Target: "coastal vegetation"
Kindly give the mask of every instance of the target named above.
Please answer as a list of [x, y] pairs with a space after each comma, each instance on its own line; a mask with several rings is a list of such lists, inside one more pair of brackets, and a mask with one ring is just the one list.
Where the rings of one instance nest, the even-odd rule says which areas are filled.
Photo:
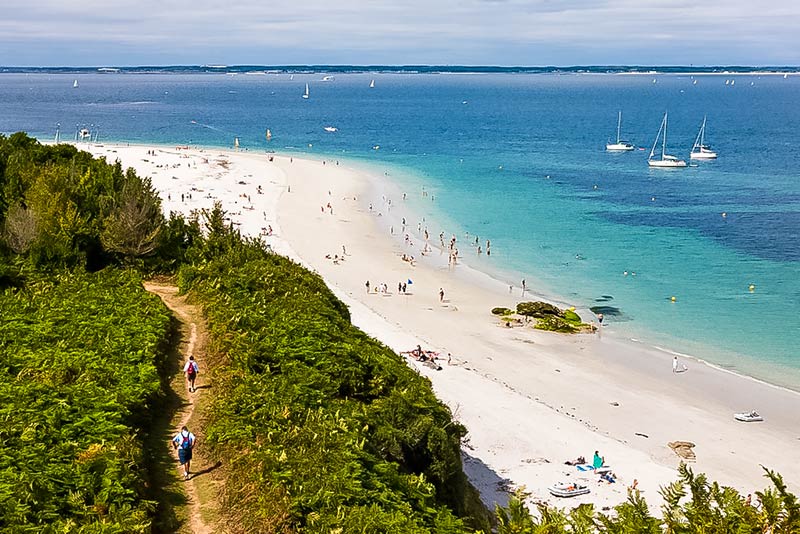
[[[467, 431], [433, 394], [430, 383], [407, 366], [399, 356], [352, 325], [347, 307], [333, 295], [320, 277], [235, 231], [219, 207], [189, 219], [162, 215], [160, 201], [148, 180], [68, 146], [43, 146], [21, 133], [0, 140], [0, 419], [0, 530], [11, 532], [158, 532], [159, 487], [153, 487], [155, 463], [146, 445], [155, 412], [163, 407], [173, 323], [164, 305], [141, 287], [143, 277], [156, 272], [174, 275], [181, 289], [205, 309], [211, 348], [219, 362], [206, 395], [203, 445], [210, 460], [223, 466], [214, 474], [228, 532], [385, 533], [513, 533], [768, 532], [776, 534], [800, 532], [800, 505], [776, 473], [766, 472], [772, 486], [750, 499], [682, 467], [679, 480], [662, 490], [662, 517], [654, 517], [639, 492], [631, 489], [628, 501], [606, 512], [584, 504], [569, 513], [540, 504], [532, 513], [520, 495], [490, 517], [463, 473], [460, 448]], [[533, 302], [491, 310], [497, 316], [527, 316], [554, 330], [585, 327], [573, 311]]]
[[679, 480], [661, 489], [662, 515], [660, 519], [652, 515], [638, 489], [629, 489], [627, 501], [615, 507], [608, 513], [598, 512], [591, 504], [583, 504], [568, 512], [538, 504], [536, 513], [531, 513], [519, 493], [512, 499], [508, 507], [497, 509], [497, 534], [628, 534], [646, 534], [747, 533], [794, 534], [800, 531], [800, 501], [788, 491], [780, 475], [765, 469], [765, 475], [773, 486], [745, 498], [735, 490], [707, 480], [705, 475], [695, 473], [683, 463], [679, 469]]
[[533, 319], [534, 329], [564, 333], [576, 333], [584, 331], [592, 331], [593, 327], [582, 322], [580, 316], [572, 309], [563, 310], [552, 304], [540, 301], [519, 302], [516, 307], [516, 311], [505, 307], [498, 307], [492, 308], [491, 313], [499, 317], [502, 322], [509, 326], [515, 323], [521, 323], [521, 317], [527, 322]]
[[105, 532], [148, 532], [156, 504], [147, 491], [148, 473], [142, 437], [151, 410], [158, 405], [166, 353], [164, 343], [171, 329], [170, 317], [157, 298], [144, 291], [138, 274], [121, 270], [107, 270], [95, 274], [60, 272], [46, 276], [28, 271], [21, 287], [0, 292], [0, 486], [0, 530], [7, 532], [73, 532], [101, 525]]

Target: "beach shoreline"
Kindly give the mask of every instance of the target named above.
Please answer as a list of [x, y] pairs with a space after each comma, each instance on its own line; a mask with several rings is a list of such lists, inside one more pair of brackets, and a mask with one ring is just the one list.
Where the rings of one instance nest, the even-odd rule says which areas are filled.
[[[276, 250], [317, 271], [350, 308], [355, 324], [397, 351], [407, 350], [419, 343], [445, 354], [452, 353], [456, 362], [439, 371], [410, 362], [432, 380], [435, 391], [471, 433], [465, 446], [465, 469], [486, 500], [503, 503], [506, 488], [525, 487], [532, 501], [568, 504], [548, 496], [546, 487], [556, 482], [588, 477], [562, 462], [601, 449], [618, 476], [617, 484], [600, 485], [590, 476], [593, 494], [569, 501], [569, 506], [590, 502], [611, 506], [626, 499], [625, 487], [637, 479], [651, 507], [659, 506], [658, 486], [674, 481], [679, 458], [666, 447], [666, 441], [687, 440], [697, 443], [696, 470], [706, 472], [713, 479], [747, 493], [767, 486], [758, 464], [768, 460], [793, 488], [800, 474], [790, 460], [796, 447], [800, 394], [697, 361], [689, 361], [689, 373], [673, 374], [670, 370], [672, 355], [605, 335], [561, 335], [518, 328], [502, 329], [488, 312], [493, 306], [516, 304], [519, 295], [504, 295], [475, 281], [476, 274], [459, 265], [454, 272], [436, 262], [421, 261], [414, 267], [398, 258], [408, 251], [389, 235], [366, 206], [376, 179], [364, 170], [294, 155], [233, 152], [213, 148], [178, 150], [160, 145], [78, 146], [135, 168], [142, 176], [152, 176], [154, 187], [165, 195], [164, 210], [190, 212], [219, 200], [245, 235], [260, 236]], [[750, 425], [733, 422], [732, 411], [748, 411], [755, 406], [766, 415], [767, 423]], [[363, 282], [369, 279], [389, 285], [392, 295], [366, 293]], [[394, 295], [398, 282], [413, 279], [413, 295]], [[446, 286], [446, 302], [437, 303], [437, 288]], [[345, 257], [335, 264], [324, 255]], [[148, 150], [155, 150], [158, 156], [141, 157]]]

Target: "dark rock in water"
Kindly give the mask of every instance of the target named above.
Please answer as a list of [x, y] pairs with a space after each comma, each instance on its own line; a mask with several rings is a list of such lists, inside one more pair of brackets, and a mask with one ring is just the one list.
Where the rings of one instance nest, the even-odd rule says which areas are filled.
[[595, 307], [590, 307], [590, 311], [596, 314], [600, 314], [601, 312], [604, 316], [615, 317], [619, 317], [623, 315], [622, 311], [619, 308], [611, 306], [593, 306]]
[[610, 295], [601, 295], [601, 296], [593, 300], [596, 302], [608, 302], [614, 299], [614, 297]]

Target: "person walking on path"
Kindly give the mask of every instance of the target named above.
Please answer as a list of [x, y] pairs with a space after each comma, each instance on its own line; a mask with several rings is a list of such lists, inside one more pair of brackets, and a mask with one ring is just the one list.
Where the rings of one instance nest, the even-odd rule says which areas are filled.
[[192, 453], [193, 449], [196, 444], [196, 436], [188, 430], [187, 426], [183, 426], [180, 431], [172, 440], [173, 449], [177, 449], [179, 462], [184, 469], [184, 479], [190, 479], [190, 465], [192, 457]]
[[190, 355], [188, 360], [185, 365], [183, 369], [189, 384], [189, 391], [192, 392], [196, 390], [195, 386], [195, 382], [199, 369], [197, 362], [194, 360], [194, 356]]

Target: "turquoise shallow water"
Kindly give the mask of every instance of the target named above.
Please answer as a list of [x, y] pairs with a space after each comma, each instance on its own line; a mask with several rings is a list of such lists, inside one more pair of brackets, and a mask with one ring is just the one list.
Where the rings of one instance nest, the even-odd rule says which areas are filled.
[[[467, 262], [517, 285], [521, 277], [537, 281], [537, 291], [582, 306], [610, 306], [619, 312], [605, 315], [616, 332], [799, 388], [800, 360], [795, 340], [800, 332], [800, 160], [798, 150], [800, 78], [773, 76], [696, 76], [696, 85], [690, 76], [550, 75], [462, 75], [340, 74], [331, 82], [320, 82], [322, 75], [124, 75], [0, 74], [0, 132], [24, 131], [51, 139], [59, 122], [63, 138], [85, 125], [107, 140], [231, 146], [235, 135], [248, 150], [272, 149], [354, 159], [390, 169], [390, 176], [408, 195], [408, 210], [425, 217], [434, 239], [442, 228], [459, 236], [461, 253]], [[665, 110], [669, 110], [669, 146], [672, 153], [686, 158], [704, 114], [708, 116], [707, 141], [720, 152], [720, 159], [683, 170], [648, 170], [646, 158]], [[603, 144], [615, 134], [617, 110], [623, 110], [623, 136], [647, 150], [623, 154], [606, 154]], [[491, 259], [466, 245], [465, 233], [492, 241]], [[300, 99], [306, 81], [311, 85], [311, 99]], [[274, 135], [268, 146], [263, 132], [268, 127]], [[328, 125], [339, 128], [334, 134], [322, 130]]]

